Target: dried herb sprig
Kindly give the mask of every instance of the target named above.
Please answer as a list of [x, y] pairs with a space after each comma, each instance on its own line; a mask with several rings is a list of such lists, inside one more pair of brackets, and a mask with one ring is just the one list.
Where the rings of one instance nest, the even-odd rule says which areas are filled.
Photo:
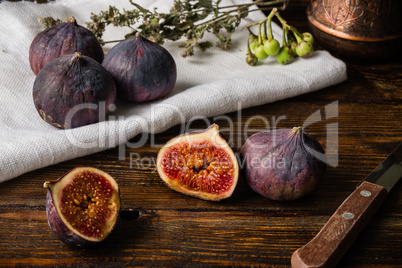
[[[229, 49], [232, 45], [231, 40], [231, 36], [240, 23], [249, 13], [259, 10], [270, 10], [275, 7], [285, 10], [288, 0], [273, 0], [269, 1], [261, 0], [257, 0], [252, 3], [238, 5], [224, 6], [220, 6], [222, 0], [175, 0], [169, 13], [159, 13], [157, 9], [151, 10], [145, 8], [129, 0], [135, 9], [119, 11], [115, 6], [109, 6], [108, 10], [102, 11], [98, 14], [91, 13], [91, 22], [87, 22], [86, 25], [95, 35], [102, 45], [108, 43], [121, 41], [122, 40], [104, 41], [102, 37], [107, 25], [111, 25], [130, 28], [131, 32], [125, 36], [123, 40], [133, 37], [138, 31], [143, 36], [161, 45], [166, 40], [176, 41], [183, 37], [186, 40], [179, 43], [179, 47], [183, 48], [182, 57], [190, 56], [194, 54], [194, 48], [197, 47], [203, 51], [212, 46], [211, 42], [202, 40], [206, 32], [210, 32], [214, 34], [217, 39], [217, 46], [223, 49]], [[249, 9], [257, 4], [259, 8]]]
[[63, 21], [59, 19], [55, 19], [52, 17], [46, 17], [44, 18], [38, 17], [38, 21], [42, 24], [45, 29], [52, 27], [59, 24], [63, 23]]
[[[107, 25], [111, 24], [117, 26], [130, 27], [131, 31], [124, 39], [132, 38], [138, 31], [143, 36], [157, 43], [161, 44], [166, 40], [176, 41], [183, 37], [187, 40], [179, 42], [179, 47], [183, 48], [182, 56], [184, 57], [193, 55], [195, 46], [203, 51], [212, 46], [211, 42], [207, 41], [201, 41], [207, 31], [214, 34], [218, 41], [217, 46], [223, 49], [229, 49], [231, 46], [231, 36], [240, 23], [242, 18], [244, 18], [251, 12], [263, 9], [270, 9], [282, 5], [281, 9], [285, 8], [288, 0], [276, 0], [270, 1], [258, 0], [253, 3], [227, 6], [220, 6], [221, 0], [214, 1], [210, 0], [175, 0], [173, 5], [169, 13], [159, 13], [157, 9], [151, 10], [145, 8], [137, 4], [130, 0], [130, 2], [135, 8], [132, 10], [124, 10], [121, 13], [116, 7], [110, 6], [108, 11], [103, 11], [97, 15], [92, 13], [91, 17], [92, 21], [85, 24], [92, 31], [102, 44], [108, 43], [117, 41], [105, 41], [101, 39]], [[248, 9], [256, 4], [260, 5], [260, 9]]]
[[[138, 31], [143, 36], [159, 44], [163, 44], [165, 40], [177, 41], [184, 36], [185, 40], [179, 43], [179, 47], [183, 48], [182, 57], [194, 55], [194, 48], [197, 47], [202, 51], [213, 46], [211, 42], [202, 40], [206, 32], [211, 32], [217, 39], [217, 46], [223, 49], [229, 49], [232, 45], [231, 40], [231, 36], [242, 20], [251, 12], [262, 10], [271, 10], [274, 8], [285, 9], [289, 0], [257, 0], [252, 3], [226, 6], [220, 6], [222, 0], [175, 0], [171, 8], [169, 13], [162, 13], [158, 12], [157, 8], [150, 10], [130, 0], [129, 1], [135, 7], [131, 10], [123, 10], [121, 11], [114, 6], [109, 6], [108, 10], [102, 11], [98, 14], [91, 13], [91, 22], [86, 22], [87, 28], [93, 32], [101, 44], [117, 42], [132, 38]], [[132, 31], [120, 40], [104, 41], [103, 36], [107, 25], [111, 25], [119, 27], [128, 27]], [[58, 24], [59, 22], [50, 17], [43, 19], [43, 24], [47, 27]], [[249, 9], [257, 4], [259, 8]]]

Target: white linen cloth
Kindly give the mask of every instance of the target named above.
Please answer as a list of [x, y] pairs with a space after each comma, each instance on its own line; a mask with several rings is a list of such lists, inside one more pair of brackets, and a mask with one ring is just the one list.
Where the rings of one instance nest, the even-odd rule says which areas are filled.
[[[35, 76], [30, 68], [28, 56], [30, 43], [38, 33], [43, 29], [37, 18], [51, 16], [65, 21], [67, 17], [74, 16], [79, 24], [83, 26], [89, 21], [91, 12], [96, 14], [112, 5], [120, 9], [134, 9], [128, 0], [109, 1], [105, 0], [56, 0], [43, 5], [29, 2], [0, 2], [0, 178], [1, 182], [14, 178], [26, 172], [114, 147], [142, 133], [159, 133], [173, 126], [198, 117], [210, 117], [287, 98], [321, 89], [341, 82], [346, 79], [346, 65], [325, 51], [316, 51], [313, 57], [306, 59], [299, 59], [286, 66], [281, 65], [272, 57], [253, 67], [246, 64], [245, 60], [246, 50], [247, 30], [239, 31], [244, 25], [264, 19], [263, 12], [252, 12], [233, 35], [233, 46], [231, 50], [224, 51], [216, 47], [211, 48], [205, 52], [197, 51], [194, 57], [182, 58], [178, 53], [182, 50], [177, 47], [177, 42], [167, 42], [163, 45], [175, 58], [178, 76], [175, 88], [166, 98], [143, 104], [132, 104], [117, 102], [115, 111], [105, 121], [71, 130], [62, 130], [49, 125], [41, 119], [33, 104], [32, 91]], [[124, 28], [108, 26], [104, 36], [104, 41], [122, 39], [129, 30]], [[168, 12], [173, 2], [165, 0], [155, 1], [135, 1], [147, 8], [158, 7], [158, 12]], [[281, 41], [282, 29], [274, 24], [274, 36]], [[221, 6], [247, 2], [239, 0], [223, 0]], [[112, 43], [104, 47], [105, 55], [116, 43]], [[211, 35], [206, 37], [215, 43], [215, 38]]]

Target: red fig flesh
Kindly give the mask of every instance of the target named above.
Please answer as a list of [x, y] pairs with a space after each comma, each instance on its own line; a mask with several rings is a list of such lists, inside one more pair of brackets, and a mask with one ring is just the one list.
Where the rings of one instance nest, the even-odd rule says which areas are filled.
[[217, 201], [227, 198], [231, 196], [237, 184], [239, 173], [239, 167], [236, 156], [224, 138], [220, 135], [218, 125], [214, 124], [205, 131], [196, 133], [183, 134], [172, 139], [159, 151], [157, 159], [157, 169], [161, 178], [170, 188], [184, 194], [206, 200]]
[[116, 223], [120, 209], [120, 197], [117, 182], [108, 174], [98, 169], [91, 167], [79, 167], [72, 170], [54, 182], [45, 182], [43, 187], [47, 188], [47, 194], [46, 211], [48, 223], [54, 234], [62, 241], [68, 244], [81, 245], [86, 245], [102, 241], [110, 234]]

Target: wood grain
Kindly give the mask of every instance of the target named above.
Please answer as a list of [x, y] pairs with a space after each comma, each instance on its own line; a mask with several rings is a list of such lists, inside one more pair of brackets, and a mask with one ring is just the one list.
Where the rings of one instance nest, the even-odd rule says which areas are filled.
[[[349, 248], [369, 221], [377, 211], [387, 197], [387, 190], [381, 186], [367, 182], [363, 182], [339, 207], [320, 231], [310, 242], [294, 252], [291, 259], [292, 268], [299, 268], [306, 267], [314, 268], [324, 267], [328, 268], [333, 267], [337, 264]], [[370, 195], [362, 195], [363, 190]]]
[[[306, 131], [315, 136], [325, 149], [331, 140], [327, 141], [327, 126], [331, 123], [338, 123], [338, 164], [333, 167], [329, 166], [324, 180], [317, 191], [299, 200], [288, 202], [271, 201], [256, 194], [241, 179], [232, 197], [219, 203], [205, 201], [186, 196], [173, 191], [164, 184], [155, 171], [155, 163], [158, 147], [180, 133], [180, 125], [154, 136], [154, 145], [150, 141], [140, 148], [124, 147], [125, 159], [119, 160], [119, 148], [114, 148], [98, 153], [64, 162], [28, 173], [1, 184], [0, 193], [0, 267], [160, 267], [290, 267], [292, 253], [312, 239], [324, 225], [339, 206], [355, 189], [357, 184], [390, 154], [402, 141], [402, 65], [399, 57], [378, 63], [365, 63], [342, 59], [347, 63], [348, 80], [340, 84], [300, 96], [227, 114], [233, 121], [233, 132], [228, 131], [230, 126], [226, 120], [208, 117], [209, 122], [217, 122], [225, 134], [229, 135], [237, 153], [248, 136], [267, 127], [262, 120], [252, 120], [249, 129], [245, 132], [244, 124], [256, 115], [266, 118], [272, 127], [273, 119], [278, 120], [277, 128], [301, 126], [311, 114], [319, 110], [325, 117], [325, 106], [337, 101], [339, 116], [307, 126]], [[48, 228], [45, 212], [45, 190], [42, 186], [44, 181], [56, 179], [72, 168], [84, 165], [95, 166], [111, 174], [118, 182], [121, 190], [122, 208], [121, 218], [112, 234], [101, 244], [85, 249], [70, 247], [57, 240]], [[402, 260], [402, 184], [398, 183], [393, 189], [382, 206], [350, 248], [339, 263], [339, 267], [400, 267]], [[288, 9], [282, 13], [289, 23], [302, 31], [308, 31], [305, 12], [308, 1], [290, 1]], [[190, 124], [193, 129], [203, 129], [207, 125], [200, 119]]]

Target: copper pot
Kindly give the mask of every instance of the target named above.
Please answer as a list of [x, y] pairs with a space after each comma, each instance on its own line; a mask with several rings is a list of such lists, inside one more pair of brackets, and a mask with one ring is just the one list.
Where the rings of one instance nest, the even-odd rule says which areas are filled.
[[312, 0], [307, 10], [308, 21], [312, 32], [318, 42], [324, 47], [338, 55], [349, 58], [365, 60], [375, 60], [387, 58], [402, 52], [402, 10], [402, 0]]

